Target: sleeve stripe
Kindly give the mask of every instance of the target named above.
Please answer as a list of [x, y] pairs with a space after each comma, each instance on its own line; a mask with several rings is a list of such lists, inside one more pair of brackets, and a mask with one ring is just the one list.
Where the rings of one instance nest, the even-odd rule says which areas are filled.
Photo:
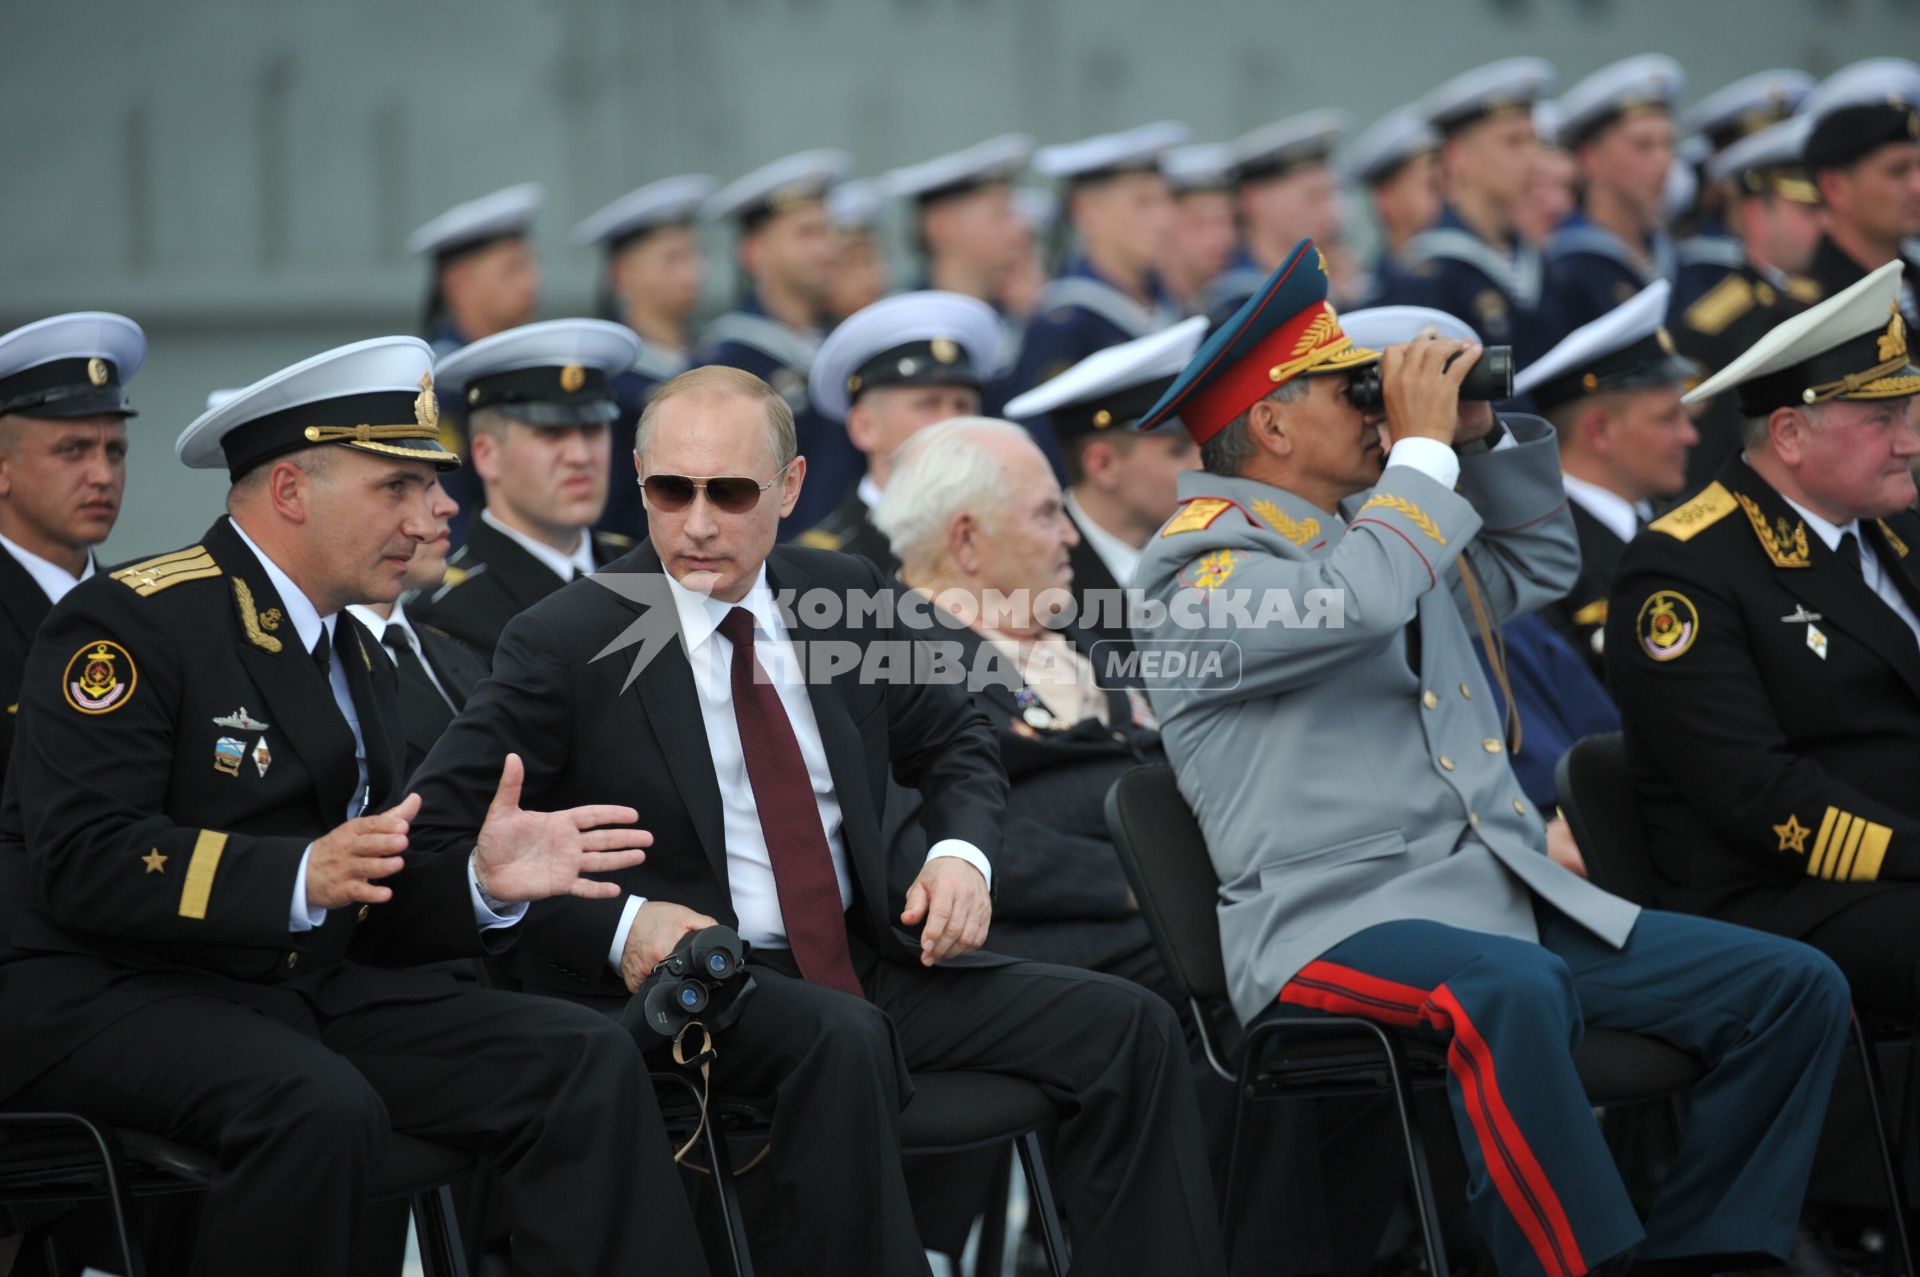
[[178, 912], [181, 917], [199, 920], [205, 919], [214, 879], [228, 839], [228, 834], [203, 829], [196, 840], [186, 874]]
[[1866, 831], [1868, 823], [1863, 819], [1855, 817], [1848, 830], [1848, 835], [1843, 851], [1832, 861], [1830, 877], [1842, 881], [1848, 877], [1861, 839]]
[[1843, 816], [1836, 807], [1828, 806], [1825, 811], [1819, 830], [1814, 851], [1807, 864], [1807, 872], [1809, 876], [1821, 876], [1821, 864], [1829, 846], [1836, 822]]
[[1891, 840], [1892, 831], [1889, 826], [1869, 823], [1850, 876], [1853, 881], [1870, 881], [1877, 880], [1883, 860]]

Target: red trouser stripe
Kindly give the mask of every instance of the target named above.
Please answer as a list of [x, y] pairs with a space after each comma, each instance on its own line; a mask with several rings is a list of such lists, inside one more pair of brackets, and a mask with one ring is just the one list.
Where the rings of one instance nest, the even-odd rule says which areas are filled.
[[1430, 992], [1333, 963], [1318, 961], [1309, 964], [1281, 990], [1279, 1001], [1336, 1014], [1353, 1015], [1401, 1027], [1429, 1026], [1452, 1036], [1448, 1057], [1494, 1186], [1546, 1272], [1557, 1277], [1581, 1277], [1587, 1270], [1565, 1212], [1500, 1093], [1491, 1051], [1454, 995], [1443, 985]]

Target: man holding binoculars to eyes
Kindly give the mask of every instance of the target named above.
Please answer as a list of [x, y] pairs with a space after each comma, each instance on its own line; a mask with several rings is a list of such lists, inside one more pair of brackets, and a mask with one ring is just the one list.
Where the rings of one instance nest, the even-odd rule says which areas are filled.
[[[1566, 593], [1579, 563], [1551, 429], [1542, 420], [1460, 405], [1459, 388], [1481, 350], [1441, 340], [1363, 351], [1342, 333], [1313, 244], [1307, 241], [1201, 349], [1139, 428], [1178, 416], [1200, 444], [1205, 472], [1182, 478], [1183, 506], [1149, 545], [1135, 579], [1155, 623], [1137, 627], [1138, 640], [1187, 646], [1186, 679], [1148, 678], [1164, 740], [1222, 882], [1220, 932], [1234, 1006], [1244, 1022], [1329, 1013], [1367, 1017], [1446, 1046], [1453, 1118], [1469, 1165], [1469, 1206], [1500, 1271], [1574, 1277], [1635, 1246], [1640, 1263], [1675, 1273], [1785, 1260], [1845, 1029], [1848, 991], [1833, 964], [1801, 945], [1696, 918], [1640, 910], [1548, 860], [1541, 816], [1526, 801], [1509, 764], [1495, 700], [1471, 650], [1467, 620], [1489, 628]], [[1701, 1061], [1675, 1162], [1643, 1226], [1619, 1180], [1572, 1060], [1587, 1024], [1661, 1038]], [[1384, 418], [1355, 406], [1348, 382], [1376, 362], [1383, 376]]]

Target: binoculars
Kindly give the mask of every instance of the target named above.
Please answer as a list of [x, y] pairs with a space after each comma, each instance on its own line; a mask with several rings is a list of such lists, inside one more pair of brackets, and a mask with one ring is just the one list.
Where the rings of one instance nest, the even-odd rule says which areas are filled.
[[[1500, 401], [1512, 398], [1514, 369], [1512, 348], [1507, 346], [1485, 346], [1477, 363], [1469, 371], [1461, 384], [1459, 398], [1464, 401]], [[1349, 400], [1358, 408], [1377, 409], [1384, 404], [1384, 391], [1381, 367], [1378, 363], [1350, 374]]]
[[686, 1025], [699, 1019], [711, 1033], [732, 1025], [756, 985], [744, 962], [750, 948], [731, 927], [717, 925], [684, 935], [671, 953], [657, 965], [630, 1000], [622, 1019], [647, 1051], [672, 1042]]

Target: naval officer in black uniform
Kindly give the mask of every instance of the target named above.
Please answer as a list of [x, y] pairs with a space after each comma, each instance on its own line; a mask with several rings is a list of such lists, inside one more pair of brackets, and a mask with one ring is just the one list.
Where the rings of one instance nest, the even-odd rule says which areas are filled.
[[486, 507], [448, 562], [444, 584], [409, 603], [411, 614], [490, 655], [504, 625], [527, 607], [576, 577], [586, 575], [631, 547], [632, 540], [618, 533], [593, 531], [606, 502], [610, 467], [609, 427], [619, 414], [610, 379], [634, 364], [639, 340], [626, 327], [601, 320], [567, 319], [527, 325], [475, 343], [441, 360], [435, 371], [443, 393], [465, 405], [475, 469], [483, 483]]
[[501, 1170], [513, 1220], [515, 1269], [528, 1272], [705, 1271], [650, 1088], [625, 1035], [578, 1009], [475, 988], [404, 964], [483, 952], [510, 943], [529, 900], [560, 894], [603, 896], [610, 888], [580, 875], [635, 864], [646, 841], [630, 808], [522, 811], [517, 758], [506, 762], [478, 837], [442, 856], [423, 856], [407, 839], [421, 802], [403, 792], [392, 675], [345, 604], [394, 597], [413, 550], [429, 531], [427, 492], [455, 459], [439, 446], [429, 347], [414, 338], [381, 338], [332, 351], [270, 377], [187, 427], [176, 448], [186, 465], [230, 471], [228, 510], [197, 543], [80, 584], [44, 622], [27, 665], [16, 762], [0, 812], [0, 876], [33, 889], [7, 892], [7, 946], [0, 968], [0, 1102], [22, 1109], [76, 1109], [208, 1149], [216, 1163], [188, 1270], [198, 1274], [346, 1274], [354, 1215], [394, 1130], [460, 1149]]
[[1803, 108], [1812, 121], [1803, 156], [1827, 213], [1826, 228], [1807, 270], [1826, 296], [1832, 296], [1888, 261], [1905, 262], [1898, 304], [1909, 326], [1920, 325], [1920, 201], [1920, 65], [1899, 59], [1873, 58], [1844, 68], [1820, 83]]

